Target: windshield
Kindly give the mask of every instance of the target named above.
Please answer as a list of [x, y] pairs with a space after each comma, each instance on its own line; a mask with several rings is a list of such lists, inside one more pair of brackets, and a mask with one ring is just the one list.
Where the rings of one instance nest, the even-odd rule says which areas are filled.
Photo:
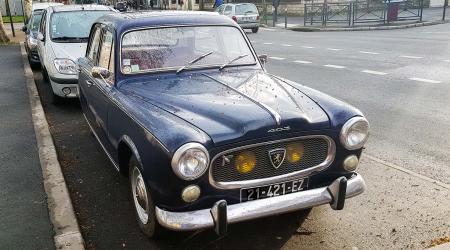
[[235, 6], [235, 10], [236, 14], [257, 14], [258, 12], [256, 6], [252, 4], [240, 4]]
[[178, 27], [151, 29], [133, 31], [125, 34], [122, 41], [121, 56], [121, 62], [122, 72], [126, 74], [142, 72], [152, 70], [176, 70], [188, 64], [197, 58], [212, 51], [212, 53], [193, 64], [190, 68], [203, 67], [220, 66], [242, 55], [248, 55], [227, 66], [255, 64], [255, 59], [241, 31], [234, 27], [224, 26], [197, 26], [195, 27]]
[[37, 31], [39, 29], [39, 25], [42, 17], [42, 11], [35, 11], [33, 14], [30, 26], [30, 30], [33, 31]]
[[57, 12], [52, 14], [50, 30], [50, 34], [52, 41], [76, 42], [80, 42], [79, 39], [84, 40], [81, 42], [87, 42], [92, 24], [94, 23], [96, 19], [105, 14], [110, 13], [110, 11], [72, 11], [68, 12]]

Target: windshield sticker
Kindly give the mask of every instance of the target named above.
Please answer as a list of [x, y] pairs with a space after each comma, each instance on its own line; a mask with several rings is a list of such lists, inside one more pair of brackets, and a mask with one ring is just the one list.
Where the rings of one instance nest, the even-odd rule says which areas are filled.
[[131, 65], [131, 60], [129, 59], [123, 59], [123, 65]]
[[139, 67], [139, 65], [135, 64], [137, 65], [131, 65], [131, 70], [132, 72], [136, 72], [140, 70]]
[[124, 66], [123, 68], [123, 72], [127, 74], [130, 73], [131, 73], [131, 67], [129, 66]]

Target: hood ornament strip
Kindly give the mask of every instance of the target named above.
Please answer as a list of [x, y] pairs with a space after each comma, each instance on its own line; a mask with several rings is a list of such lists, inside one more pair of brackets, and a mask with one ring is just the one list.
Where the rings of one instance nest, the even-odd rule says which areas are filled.
[[268, 112], [273, 118], [276, 121], [277, 125], [281, 125], [281, 118], [280, 114], [267, 105], [256, 100], [246, 94], [231, 86], [207, 74], [203, 73], [203, 75], [213, 80], [214, 81], [219, 83], [223, 85], [237, 93], [243, 96], [251, 101], [260, 107]]

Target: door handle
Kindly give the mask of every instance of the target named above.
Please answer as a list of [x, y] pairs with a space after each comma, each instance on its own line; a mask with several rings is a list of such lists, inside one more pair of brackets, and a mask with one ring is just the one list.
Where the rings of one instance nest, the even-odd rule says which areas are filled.
[[87, 79], [86, 83], [88, 87], [90, 87], [94, 85], [94, 83], [92, 81], [88, 80]]

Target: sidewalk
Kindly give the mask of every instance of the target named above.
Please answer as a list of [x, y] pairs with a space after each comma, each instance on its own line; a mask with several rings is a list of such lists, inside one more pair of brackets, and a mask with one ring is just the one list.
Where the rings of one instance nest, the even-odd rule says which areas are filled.
[[44, 190], [42, 172], [38, 152], [36, 139], [32, 121], [30, 104], [25, 81], [20, 45], [11, 45], [9, 46], [0, 46], [0, 249], [54, 249], [53, 231], [47, 208], [46, 194]]

